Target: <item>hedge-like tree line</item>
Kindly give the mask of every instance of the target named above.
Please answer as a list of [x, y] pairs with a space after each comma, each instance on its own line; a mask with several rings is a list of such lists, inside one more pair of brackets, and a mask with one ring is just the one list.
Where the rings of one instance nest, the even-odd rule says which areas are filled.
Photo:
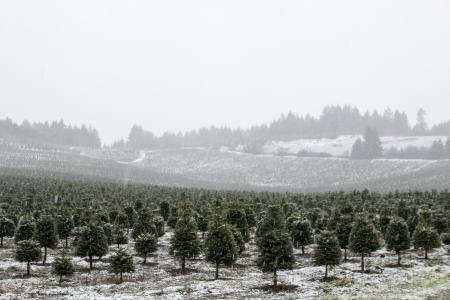
[[74, 273], [70, 255], [88, 258], [90, 269], [94, 268], [94, 258], [101, 258], [108, 254], [110, 245], [117, 245], [117, 250], [109, 259], [110, 264], [109, 271], [118, 275], [122, 283], [122, 274], [134, 271], [133, 259], [122, 246], [133, 240], [136, 253], [142, 257], [142, 263], [146, 263], [148, 255], [158, 250], [158, 239], [165, 234], [168, 226], [172, 232], [169, 252], [180, 262], [180, 273], [185, 274], [190, 259], [201, 257], [215, 266], [215, 279], [219, 278], [221, 267], [232, 266], [245, 249], [247, 243], [253, 239], [258, 247], [257, 266], [263, 271], [272, 273], [274, 286], [278, 285], [278, 270], [294, 269], [296, 260], [293, 249], [300, 248], [303, 254], [306, 246], [314, 245], [313, 264], [324, 267], [324, 277], [328, 277], [329, 269], [348, 259], [348, 251], [360, 257], [362, 273], [366, 270], [365, 259], [384, 245], [397, 256], [397, 262], [400, 266], [403, 252], [414, 248], [423, 250], [425, 260], [432, 250], [444, 243], [449, 244], [450, 193], [445, 191], [376, 193], [367, 191], [316, 193], [315, 194], [224, 191], [110, 183], [104, 182], [59, 180], [46, 178], [0, 176], [0, 237], [3, 243], [3, 238], [14, 238], [17, 261], [26, 263], [29, 275], [31, 262], [41, 261], [46, 265], [47, 249], [54, 248], [59, 244], [65, 251], [53, 261], [52, 272], [61, 279]]

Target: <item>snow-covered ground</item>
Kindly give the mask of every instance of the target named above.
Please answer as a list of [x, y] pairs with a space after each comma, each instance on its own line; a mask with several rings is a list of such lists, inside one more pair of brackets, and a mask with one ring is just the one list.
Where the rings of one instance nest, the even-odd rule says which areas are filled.
[[[327, 153], [333, 156], [346, 157], [350, 155], [354, 142], [359, 138], [363, 137], [359, 135], [343, 135], [336, 138], [330, 139], [326, 138], [318, 139], [302, 139], [290, 141], [275, 141], [267, 143], [263, 148], [263, 152], [267, 154], [276, 154], [282, 152], [294, 155], [301, 151], [305, 151], [319, 153]], [[381, 136], [382, 147], [386, 150], [391, 148], [400, 149], [404, 149], [411, 146], [418, 147], [430, 147], [434, 141], [440, 140], [445, 143], [448, 137], [444, 136]]]
[[[32, 278], [24, 278], [25, 264], [13, 261], [14, 250], [11, 240], [7, 241], [7, 248], [0, 250], [0, 299], [128, 299], [292, 299], [425, 299], [430, 296], [445, 294], [450, 292], [450, 258], [446, 249], [441, 248], [431, 253], [429, 262], [423, 259], [420, 252], [410, 251], [404, 254], [401, 268], [389, 267], [397, 261], [394, 254], [383, 249], [376, 252], [366, 261], [367, 268], [373, 271], [369, 274], [359, 274], [359, 258], [355, 256], [350, 257], [350, 261], [342, 264], [331, 271], [331, 275], [337, 279], [327, 282], [321, 282], [325, 268], [312, 265], [311, 256], [314, 247], [307, 247], [307, 254], [303, 257], [299, 250], [295, 250], [296, 264], [294, 270], [279, 272], [279, 283], [298, 286], [294, 291], [277, 293], [268, 292], [255, 288], [271, 284], [271, 274], [263, 274], [256, 266], [255, 261], [257, 253], [255, 243], [250, 243], [233, 268], [220, 268], [220, 280], [214, 281], [214, 267], [200, 258], [187, 262], [187, 267], [193, 271], [182, 276], [173, 271], [179, 268], [179, 262], [168, 254], [171, 233], [167, 232], [160, 240], [158, 252], [149, 258], [146, 266], [142, 266], [140, 257], [134, 256], [136, 273], [125, 275], [123, 284], [116, 284], [117, 277], [107, 272], [108, 258], [117, 246], [111, 246], [109, 255], [94, 263], [95, 270], [88, 272], [88, 264], [83, 258], [73, 257], [76, 270], [75, 276], [59, 285], [56, 277], [49, 273], [51, 267], [38, 264], [32, 264]], [[50, 263], [61, 250], [50, 250]], [[132, 242], [125, 247], [128, 253], [135, 255]], [[384, 268], [383, 272], [376, 271], [376, 267]]]

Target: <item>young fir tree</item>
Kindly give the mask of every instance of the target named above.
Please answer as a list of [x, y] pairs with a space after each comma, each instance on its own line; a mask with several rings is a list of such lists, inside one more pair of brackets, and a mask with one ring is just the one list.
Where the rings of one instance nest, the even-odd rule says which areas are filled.
[[170, 210], [170, 214], [167, 221], [167, 225], [171, 228], [173, 229], [175, 228], [179, 218], [178, 209], [175, 207], [171, 207]]
[[265, 217], [258, 228], [258, 234], [257, 243], [259, 251], [257, 262], [258, 267], [264, 272], [273, 272], [273, 284], [276, 288], [278, 283], [277, 272], [279, 270], [285, 270], [293, 268], [295, 261], [293, 254], [293, 247], [291, 237], [287, 231], [281, 211], [277, 206], [270, 206]]
[[109, 272], [120, 275], [119, 280], [119, 284], [123, 282], [123, 273], [131, 273], [135, 271], [132, 256], [127, 254], [124, 250], [120, 249], [118, 249], [116, 253], [110, 257], [110, 259]]
[[4, 247], [3, 246], [3, 241], [5, 237], [14, 237], [15, 227], [14, 221], [8, 218], [3, 215], [1, 215], [0, 218], [0, 248]]
[[64, 239], [65, 243], [65, 248], [67, 249], [69, 245], [69, 238], [74, 228], [74, 224], [73, 217], [69, 214], [61, 214], [60, 216], [59, 214], [56, 220], [57, 233], [59, 237], [59, 238]]
[[438, 232], [434, 229], [428, 226], [421, 224], [419, 224], [416, 228], [413, 235], [413, 243], [415, 248], [422, 248], [425, 252], [425, 259], [428, 259], [428, 252], [436, 248], [440, 247], [440, 238]]
[[112, 224], [108, 223], [103, 223], [102, 228], [105, 234], [107, 241], [108, 245], [112, 245], [114, 243], [113, 236], [113, 231], [114, 229]]
[[142, 233], [136, 240], [135, 245], [135, 249], [137, 253], [144, 256], [144, 259], [143, 264], [146, 264], [147, 260], [147, 255], [156, 251], [157, 249], [157, 238], [154, 234], [150, 233]]
[[63, 252], [63, 256], [58, 257], [57, 256], [52, 264], [52, 268], [51, 273], [59, 277], [59, 283], [62, 283], [63, 277], [64, 276], [69, 277], [73, 275], [74, 271], [74, 267], [70, 258], [66, 257], [64, 253]]
[[336, 233], [341, 249], [344, 249], [344, 262], [348, 261], [347, 260], [347, 252], [349, 241], [349, 239], [350, 233], [352, 229], [353, 221], [351, 217], [349, 216], [341, 216], [338, 221], [338, 223], [336, 229]]
[[314, 264], [318, 266], [325, 266], [325, 274], [324, 279], [326, 280], [328, 277], [328, 266], [334, 266], [339, 265], [341, 260], [341, 251], [339, 243], [336, 235], [329, 231], [323, 231], [319, 237], [317, 243], [317, 247], [315, 250], [313, 258]]
[[160, 213], [164, 220], [165, 221], [167, 221], [170, 215], [170, 205], [168, 201], [165, 200], [160, 203]]
[[112, 236], [113, 243], [117, 245], [117, 248], [120, 248], [120, 245], [123, 245], [128, 243], [128, 238], [125, 231], [120, 227], [116, 225], [113, 229]]
[[299, 218], [295, 220], [294, 220], [291, 225], [291, 234], [294, 246], [297, 248], [300, 246], [302, 251], [302, 254], [305, 254], [305, 246], [306, 246], [312, 243], [312, 229], [309, 220], [303, 218]]
[[180, 259], [181, 263], [181, 271], [183, 275], [185, 272], [185, 265], [186, 259], [196, 257], [200, 252], [200, 243], [197, 234], [197, 225], [193, 216], [190, 210], [186, 208], [182, 213], [180, 218], [177, 223], [172, 237], [171, 242], [170, 252], [176, 257]]
[[239, 229], [243, 238], [245, 242], [248, 242], [250, 238], [245, 210], [237, 208], [230, 208], [227, 213], [226, 220], [229, 224], [234, 225]]
[[161, 216], [158, 215], [153, 218], [154, 224], [155, 225], [158, 237], [162, 237], [164, 235], [165, 231], [165, 224], [164, 220], [162, 216]]
[[222, 264], [226, 266], [230, 266], [236, 261], [238, 252], [239, 251], [233, 236], [233, 233], [230, 225], [220, 221], [221, 220], [216, 219], [212, 224], [209, 229], [205, 241], [205, 257], [206, 261], [210, 262], [215, 264], [216, 271], [215, 272], [215, 279], [217, 280], [219, 277], [219, 266]]
[[35, 224], [34, 220], [28, 217], [21, 217], [15, 232], [14, 239], [15, 243], [18, 243], [19, 241], [32, 239], [35, 231]]
[[20, 262], [26, 262], [27, 264], [27, 276], [30, 276], [30, 265], [32, 261], [36, 262], [40, 260], [42, 256], [42, 254], [40, 246], [38, 242], [33, 240], [23, 240], [18, 242], [17, 241], [17, 246], [16, 250], [15, 259]]
[[137, 219], [134, 225], [132, 233], [132, 238], [136, 240], [138, 236], [144, 233], [149, 233], [154, 234], [158, 236], [157, 228], [156, 228], [152, 212], [149, 209], [145, 208], [140, 211]]
[[56, 232], [56, 228], [54, 220], [51, 216], [43, 215], [37, 220], [35, 230], [35, 240], [39, 242], [44, 249], [43, 262], [44, 265], [46, 263], [47, 255], [47, 250], [48, 248], [52, 249], [56, 247], [58, 240]]
[[401, 251], [409, 250], [410, 246], [410, 236], [407, 224], [406, 224], [405, 220], [399, 217], [396, 217], [392, 219], [387, 227], [385, 236], [386, 246], [389, 251], [395, 251], [398, 257], [397, 261], [397, 265], [400, 266], [401, 258]]
[[231, 226], [231, 230], [238, 249], [238, 254], [241, 254], [244, 250], [245, 252], [245, 242], [240, 231], [234, 226]]
[[349, 237], [349, 246], [350, 250], [361, 255], [361, 272], [365, 273], [364, 272], [364, 259], [365, 255], [370, 255], [371, 252], [375, 251], [380, 248], [380, 243], [378, 238], [378, 234], [372, 221], [370, 221], [367, 215], [356, 218], [354, 223]]
[[104, 255], [108, 252], [108, 247], [107, 238], [104, 232], [102, 227], [91, 223], [88, 226], [82, 227], [80, 234], [76, 243], [76, 255], [82, 257], [88, 257], [89, 259], [90, 271], [93, 267], [93, 257], [95, 256], [100, 257]]
[[124, 211], [120, 210], [117, 213], [117, 214], [114, 219], [114, 225], [122, 229], [130, 228], [129, 227], [128, 217], [127, 215]]

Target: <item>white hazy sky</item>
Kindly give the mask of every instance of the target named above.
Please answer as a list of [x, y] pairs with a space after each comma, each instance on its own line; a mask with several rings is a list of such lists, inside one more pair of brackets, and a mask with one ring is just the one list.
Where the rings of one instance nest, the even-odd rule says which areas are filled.
[[99, 129], [105, 143], [126, 135], [133, 123], [159, 134], [166, 130], [174, 131], [192, 129], [207, 125], [247, 126], [271, 120], [288, 111], [318, 115], [326, 104], [351, 104], [363, 109], [384, 109], [388, 106], [406, 111], [413, 118], [418, 107], [426, 108], [430, 123], [450, 119], [450, 1], [446, 0], [343, 0], [277, 1], [255, 0], [203, 0], [122, 0], [30, 1], [0, 0], [0, 118], [10, 117], [18, 121], [25, 119], [36, 121], [63, 119], [73, 124], [89, 123]]

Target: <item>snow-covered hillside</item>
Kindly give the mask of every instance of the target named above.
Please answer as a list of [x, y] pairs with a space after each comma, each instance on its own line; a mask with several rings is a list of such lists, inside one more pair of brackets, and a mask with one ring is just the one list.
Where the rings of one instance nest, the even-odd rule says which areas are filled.
[[[354, 142], [359, 138], [363, 137], [359, 135], [345, 135], [335, 138], [309, 139], [302, 139], [290, 141], [276, 141], [268, 143], [263, 147], [263, 152], [266, 154], [275, 154], [283, 152], [294, 155], [301, 151], [305, 151], [317, 153], [327, 153], [333, 156], [342, 157], [346, 157], [350, 155]], [[383, 149], [387, 150], [391, 148], [400, 149], [404, 149], [411, 146], [418, 147], [430, 147], [434, 141], [440, 140], [446, 143], [447, 137], [445, 136], [383, 136], [381, 139]]]

